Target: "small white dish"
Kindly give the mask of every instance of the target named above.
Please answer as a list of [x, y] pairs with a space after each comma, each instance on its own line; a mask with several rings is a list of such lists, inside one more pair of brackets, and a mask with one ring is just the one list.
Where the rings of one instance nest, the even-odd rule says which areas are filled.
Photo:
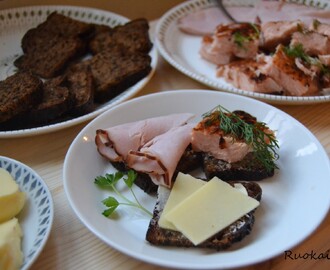
[[[107, 111], [90, 122], [77, 136], [72, 143], [66, 155], [63, 170], [63, 180], [65, 191], [71, 206], [78, 217], [89, 230], [110, 246], [128, 255], [146, 262], [167, 267], [187, 269], [211, 269], [240, 267], [260, 262], [282, 254], [308, 237], [319, 225], [327, 214], [330, 204], [330, 166], [328, 157], [322, 146], [312, 133], [299, 122], [279, 109], [254, 99], [223, 92], [202, 90], [173, 90], [140, 97], [125, 102]], [[278, 164], [279, 168], [273, 177], [259, 181], [263, 191], [261, 205], [256, 212], [256, 222], [250, 235], [228, 250], [219, 252], [192, 248], [160, 247], [149, 244], [145, 239], [150, 217], [126, 208], [119, 210], [119, 217], [115, 219], [105, 218], [101, 213], [105, 209], [101, 201], [113, 192], [99, 189], [94, 183], [95, 177], [115, 170], [97, 151], [94, 140], [96, 130], [127, 122], [174, 113], [190, 112], [196, 115], [195, 121], [199, 121], [202, 114], [220, 104], [229, 110], [243, 110], [257, 117], [259, 121], [265, 122], [271, 129], [275, 130], [280, 147]], [[138, 199], [151, 212], [157, 199], [142, 192], [139, 188], [135, 187]]]
[[30, 268], [41, 252], [47, 241], [52, 227], [54, 212], [51, 194], [47, 186], [39, 175], [29, 167], [22, 163], [11, 158], [0, 156], [0, 167], [3, 168], [9, 172], [18, 184], [21, 190], [26, 193], [26, 202], [22, 210], [17, 217], [21, 226], [23, 232], [22, 245], [22, 249], [24, 256], [24, 260], [20, 270], [26, 270]]

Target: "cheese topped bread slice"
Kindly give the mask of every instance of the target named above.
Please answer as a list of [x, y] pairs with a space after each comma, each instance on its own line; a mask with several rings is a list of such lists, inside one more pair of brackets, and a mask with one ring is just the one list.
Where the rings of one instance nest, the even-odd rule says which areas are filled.
[[[199, 187], [194, 191], [185, 198], [184, 192], [179, 195], [173, 195], [171, 190], [161, 187], [158, 190], [158, 197], [145, 239], [153, 245], [184, 247], [195, 247], [208, 248], [218, 250], [223, 250], [228, 248], [236, 242], [240, 241], [251, 232], [255, 219], [254, 212], [261, 199], [262, 191], [259, 185], [255, 182], [239, 181], [226, 183], [216, 178], [211, 181], [207, 182]], [[249, 208], [241, 212], [241, 204], [245, 199], [253, 201], [252, 205], [248, 202]], [[213, 216], [228, 221], [223, 223], [220, 227], [218, 223], [212, 223]], [[228, 208], [220, 206], [220, 200], [230, 202], [234, 205]], [[210, 227], [215, 224], [215, 230], [209, 229], [204, 230], [202, 227], [206, 225]], [[233, 201], [232, 195], [226, 196], [228, 190], [235, 193]], [[175, 182], [176, 183], [182, 184], [179, 174]], [[183, 182], [188, 182], [189, 176], [185, 176]], [[218, 191], [224, 189], [220, 193], [221, 199], [216, 199], [219, 195]], [[235, 206], [235, 202], [237, 198], [240, 203]], [[231, 188], [238, 184], [238, 189]], [[214, 197], [210, 201], [208, 197]], [[182, 201], [178, 202], [179, 197]], [[243, 204], [242, 208], [246, 207]], [[173, 189], [175, 190], [175, 183]], [[205, 209], [210, 207], [211, 209]]]

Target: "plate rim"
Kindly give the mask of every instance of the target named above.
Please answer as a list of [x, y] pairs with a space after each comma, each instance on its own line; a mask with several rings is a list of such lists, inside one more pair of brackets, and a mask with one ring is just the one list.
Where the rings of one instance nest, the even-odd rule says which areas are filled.
[[[118, 250], [126, 255], [151, 264], [167, 267], [178, 268], [183, 269], [192, 266], [181, 263], [169, 262], [165, 263], [162, 258], [162, 262], [157, 261], [157, 259], [148, 257], [149, 256], [139, 254], [129, 251], [124, 247], [122, 247], [110, 239], [104, 239], [101, 232], [95, 229], [90, 222], [87, 222], [74, 202], [74, 198], [70, 197], [68, 182], [65, 175], [68, 168], [68, 161], [73, 150], [74, 146], [93, 125], [102, 118], [106, 117], [112, 111], [110, 110], [97, 117], [80, 131], [72, 142], [66, 154], [63, 169], [63, 181], [64, 189], [70, 205], [74, 212], [82, 223], [86, 227], [102, 241], [111, 247]], [[207, 92], [221, 96], [224, 95], [233, 96], [234, 98], [246, 100], [248, 99], [254, 102], [260, 103], [264, 106], [274, 109], [279, 112], [299, 126], [306, 132], [306, 136], [311, 136], [319, 147], [321, 151], [320, 153], [323, 159], [327, 158], [327, 155], [324, 148], [320, 142], [310, 130], [306, 128], [303, 124], [285, 112], [269, 104], [248, 97], [235, 95], [231, 93], [221, 92], [216, 92], [211, 90], [195, 89], [184, 89], [182, 90], [172, 90], [149, 94], [148, 96], [158, 96], [167, 95], [171, 93], [196, 92], [202, 91]], [[296, 246], [311, 236], [324, 220], [330, 208], [330, 196], [328, 199], [329, 203], [328, 205], [321, 214], [321, 218], [317, 222], [317, 226], [315, 227], [307, 234], [288, 248]], [[226, 268], [240, 267], [258, 263], [272, 258], [279, 255], [283, 251], [279, 251], [275, 254], [271, 254], [267, 257], [260, 259], [255, 259], [250, 261], [249, 264], [237, 264], [230, 266], [225, 266]], [[124, 102], [117, 106], [127, 106], [124, 104], [134, 105], [134, 102], [138, 102], [147, 96], [141, 96], [141, 97]], [[206, 269], [216, 269], [224, 266], [218, 265], [214, 265], [204, 268]], [[330, 172], [330, 162], [328, 158], [328, 171]], [[199, 265], [191, 269], [199, 269], [200, 265]], [[112, 108], [113, 110], [117, 108]]]
[[[154, 44], [149, 54], [152, 58], [151, 65], [151, 69], [150, 73], [135, 84], [110, 100], [98, 106], [99, 108], [89, 113], [60, 122], [52, 124], [48, 124], [38, 127], [27, 128], [16, 130], [0, 131], [0, 138], [11, 138], [26, 137], [50, 133], [77, 125], [85, 122], [91, 120], [105, 111], [120, 103], [133, 97], [147, 85], [155, 73], [158, 61], [158, 52], [155, 43], [154, 37], [150, 35], [151, 40]], [[21, 13], [42, 10], [51, 12], [56, 11], [63, 11], [72, 12], [76, 11], [85, 12], [92, 12], [93, 14], [97, 14], [114, 18], [122, 23], [129, 21], [130, 19], [114, 12], [91, 7], [83, 6], [61, 5], [35, 5], [33, 6], [24, 6], [0, 10], [0, 16], [9, 16], [9, 14]], [[74, 14], [71, 15], [75, 18]]]
[[[164, 59], [182, 73], [195, 80], [218, 91], [223, 91], [249, 97], [273, 104], [294, 105], [300, 105], [304, 104], [308, 105], [312, 104], [330, 102], [330, 95], [319, 96], [307, 96], [303, 97], [293, 96], [285, 96], [257, 93], [236, 88], [232, 86], [221, 85], [208, 79], [202, 74], [192, 71], [179, 63], [172, 57], [165, 44], [165, 35], [169, 30], [169, 26], [176, 23], [177, 19], [190, 13], [191, 8], [195, 10], [215, 6], [215, 2], [211, 0], [190, 0], [177, 5], [172, 8], [162, 15], [158, 22], [157, 22], [155, 34], [155, 42], [157, 45], [158, 50]], [[299, 2], [299, 1], [286, 1], [298, 4], [303, 4], [304, 1]], [[243, 1], [229, 1], [229, 3], [242, 3]], [[317, 0], [321, 3], [322, 3], [322, 0]]]
[[[46, 232], [39, 246], [32, 257], [29, 261], [25, 261], [26, 257], [26, 254], [24, 254], [24, 263], [21, 267], [20, 270], [26, 270], [30, 268], [37, 259], [42, 252], [50, 236], [53, 227], [54, 217], [54, 201], [51, 193], [47, 184], [39, 174], [33, 169], [29, 166], [20, 161], [17, 160], [12, 158], [0, 155], [0, 160], [7, 162], [11, 164], [15, 164], [20, 167], [25, 169], [26, 170], [31, 174], [35, 176], [35, 177], [42, 186], [45, 191], [46, 194], [49, 201], [49, 207], [50, 211], [49, 215], [50, 219]], [[23, 234], [23, 239], [26, 232], [23, 231], [24, 235]]]

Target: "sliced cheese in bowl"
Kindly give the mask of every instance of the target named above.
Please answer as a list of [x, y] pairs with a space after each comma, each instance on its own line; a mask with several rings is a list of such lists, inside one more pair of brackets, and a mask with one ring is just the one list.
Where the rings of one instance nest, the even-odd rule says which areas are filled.
[[168, 222], [172, 223], [174, 227], [189, 239], [193, 244], [197, 245], [204, 241], [231, 224], [241, 217], [258, 207], [259, 201], [246, 195], [229, 184], [215, 177], [194, 192], [170, 210], [164, 217]]

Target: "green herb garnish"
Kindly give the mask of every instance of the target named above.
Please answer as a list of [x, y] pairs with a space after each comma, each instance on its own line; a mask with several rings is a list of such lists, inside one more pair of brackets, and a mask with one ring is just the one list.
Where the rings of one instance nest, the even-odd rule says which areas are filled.
[[[152, 213], [142, 206], [138, 200], [134, 192], [132, 187], [135, 180], [136, 180], [137, 174], [134, 170], [130, 170], [125, 174], [121, 172], [117, 172], [112, 174], [107, 174], [104, 176], [100, 176], [96, 177], [94, 183], [102, 188], [109, 188], [116, 193], [116, 195], [122, 199], [122, 202], [119, 202], [114, 196], [110, 196], [102, 201], [103, 204], [108, 207], [102, 214], [107, 217], [114, 213], [119, 205], [124, 205], [138, 208], [152, 217]], [[130, 200], [121, 193], [116, 187], [116, 185], [122, 178], [134, 198], [135, 202]]]
[[234, 39], [234, 43], [240, 47], [240, 48], [244, 48], [244, 44], [249, 41], [250, 41], [250, 38], [249, 37], [244, 35], [239, 31], [238, 31], [233, 34]]
[[310, 56], [305, 52], [302, 44], [297, 44], [297, 45], [290, 47], [284, 47], [284, 51], [288, 57], [299, 58], [309, 65], [313, 65], [319, 68], [320, 68], [321, 73], [326, 74], [330, 74], [330, 68], [322, 64], [319, 58]]
[[245, 48], [244, 44], [255, 39], [258, 39], [260, 34], [260, 32], [258, 28], [255, 24], [251, 23], [249, 23], [249, 24], [254, 31], [254, 33], [244, 33], [240, 31], [237, 31], [233, 34], [234, 42], [237, 46], [241, 48]]
[[232, 137], [234, 141], [237, 140], [242, 140], [252, 147], [257, 160], [264, 166], [267, 171], [271, 171], [276, 168], [278, 168], [275, 162], [279, 157], [276, 151], [279, 147], [278, 143], [273, 132], [265, 132], [269, 130], [265, 123], [261, 122], [253, 121], [246, 121], [237, 114], [233, 113], [219, 105], [212, 110], [204, 114], [203, 117], [206, 118], [206, 124], [210, 125], [213, 123], [219, 123], [219, 129], [224, 132], [224, 134]]

